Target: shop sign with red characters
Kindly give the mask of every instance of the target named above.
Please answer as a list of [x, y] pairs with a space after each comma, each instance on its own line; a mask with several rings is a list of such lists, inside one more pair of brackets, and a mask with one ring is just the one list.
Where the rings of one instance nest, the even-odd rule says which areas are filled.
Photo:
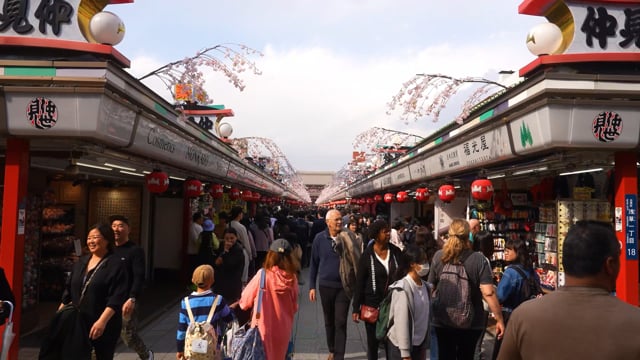
[[33, 127], [40, 130], [46, 130], [52, 128], [56, 125], [58, 118], [58, 111], [57, 107], [53, 101], [47, 98], [38, 97], [31, 100], [27, 106], [26, 113], [27, 118]]

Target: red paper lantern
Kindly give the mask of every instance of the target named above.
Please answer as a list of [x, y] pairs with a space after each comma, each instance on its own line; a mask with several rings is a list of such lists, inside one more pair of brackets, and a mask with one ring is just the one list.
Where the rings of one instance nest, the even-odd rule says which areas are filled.
[[386, 193], [384, 196], [384, 200], [386, 203], [390, 203], [394, 201], [395, 195], [392, 193]]
[[259, 202], [261, 198], [261, 195], [257, 192], [253, 192], [253, 199], [251, 199], [255, 202]]
[[471, 187], [471, 194], [474, 199], [480, 201], [489, 201], [493, 195], [494, 191], [493, 185], [491, 181], [485, 178], [481, 178], [472, 182]]
[[361, 198], [359, 199], [358, 200], [358, 205], [364, 205], [366, 204], [366, 200], [365, 198]]
[[441, 185], [438, 191], [438, 195], [441, 201], [448, 203], [452, 201], [455, 197], [455, 189], [453, 185], [449, 184]]
[[231, 188], [230, 191], [229, 198], [234, 201], [239, 199], [240, 197], [240, 190], [236, 188]]
[[429, 199], [429, 194], [428, 189], [424, 188], [420, 188], [416, 189], [415, 199], [418, 201], [423, 202], [427, 202]]
[[373, 199], [374, 199], [374, 202], [379, 202], [383, 201], [383, 196], [378, 194], [376, 195], [375, 195]]
[[219, 199], [223, 197], [224, 189], [222, 185], [220, 184], [214, 184], [211, 186], [210, 193], [213, 199]]
[[396, 198], [398, 202], [404, 202], [406, 201], [408, 197], [408, 193], [405, 191], [401, 191], [397, 193]]
[[249, 190], [245, 190], [243, 191], [241, 196], [243, 201], [244, 201], [248, 202], [253, 200], [253, 195], [251, 191]]
[[200, 196], [203, 190], [203, 183], [196, 179], [190, 179], [186, 181], [185, 182], [185, 196], [191, 198]]
[[366, 204], [370, 205], [375, 203], [375, 199], [370, 197], [369, 197], [367, 198], [366, 199]]
[[169, 185], [169, 178], [166, 173], [159, 170], [154, 170], [145, 176], [145, 183], [148, 190], [152, 193], [163, 193], [168, 189]]

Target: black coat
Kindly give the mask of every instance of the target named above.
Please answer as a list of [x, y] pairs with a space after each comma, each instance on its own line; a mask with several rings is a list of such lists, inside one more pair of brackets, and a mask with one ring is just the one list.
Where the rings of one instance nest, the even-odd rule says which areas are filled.
[[225, 302], [231, 304], [239, 299], [242, 292], [242, 275], [244, 267], [245, 258], [241, 247], [237, 241], [230, 249], [228, 252], [222, 250], [219, 255], [222, 260], [222, 264], [214, 266], [214, 275], [215, 281], [213, 286], [214, 292], [223, 296]]

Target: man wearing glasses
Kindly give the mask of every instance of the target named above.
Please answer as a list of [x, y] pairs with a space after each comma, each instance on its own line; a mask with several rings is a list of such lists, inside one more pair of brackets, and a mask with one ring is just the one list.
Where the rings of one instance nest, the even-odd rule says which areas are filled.
[[310, 301], [315, 302], [317, 297], [316, 290], [316, 280], [323, 310], [329, 355], [328, 360], [340, 360], [344, 359], [347, 335], [347, 322], [350, 300], [343, 286], [340, 271], [341, 254], [347, 256], [339, 248], [338, 236], [343, 229], [343, 222], [341, 214], [338, 210], [331, 209], [326, 214], [327, 229], [317, 234], [313, 241], [311, 255], [309, 275], [310, 284], [309, 297]]

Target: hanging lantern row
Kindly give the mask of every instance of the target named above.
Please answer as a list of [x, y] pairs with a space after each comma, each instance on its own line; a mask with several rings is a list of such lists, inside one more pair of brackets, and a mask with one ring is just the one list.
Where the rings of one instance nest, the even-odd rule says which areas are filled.
[[[480, 178], [471, 183], [471, 195], [475, 200], [482, 201], [490, 201], [493, 195], [494, 191], [493, 185], [491, 181], [485, 178]], [[378, 194], [371, 198], [360, 198], [352, 200], [352, 203], [360, 205], [377, 203], [383, 201], [386, 203], [391, 203], [395, 201], [402, 203], [407, 201], [409, 198], [408, 192], [404, 191], [400, 191], [395, 194], [391, 193], [387, 193], [383, 196]], [[438, 198], [445, 203], [449, 203], [455, 199], [456, 192], [453, 184], [443, 184], [438, 190]], [[422, 202], [428, 202], [430, 198], [429, 190], [426, 188], [417, 188], [415, 192], [415, 200]]]

